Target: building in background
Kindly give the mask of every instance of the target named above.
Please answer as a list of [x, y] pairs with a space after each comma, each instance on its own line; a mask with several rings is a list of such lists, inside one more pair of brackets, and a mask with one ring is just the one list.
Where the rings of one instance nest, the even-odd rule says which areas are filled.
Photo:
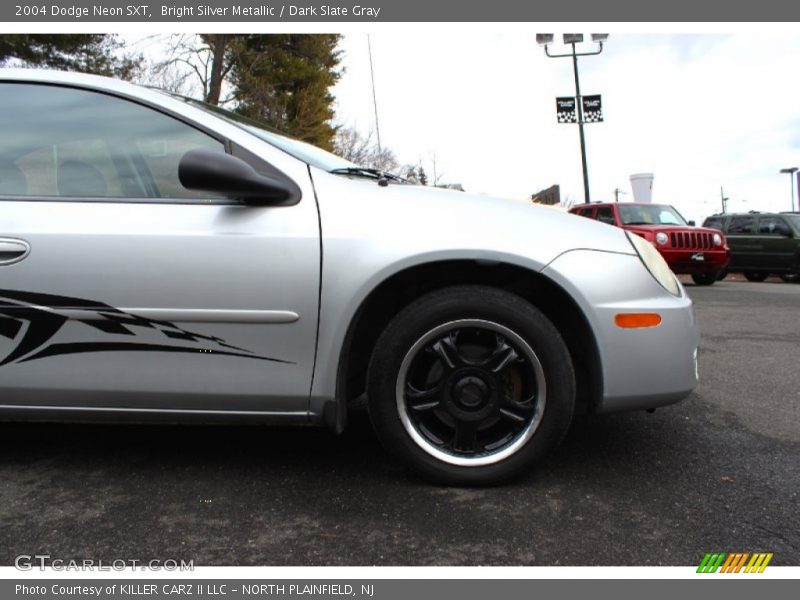
[[531, 195], [531, 202], [538, 204], [551, 205], [559, 205], [561, 201], [560, 194], [560, 186], [556, 184]]

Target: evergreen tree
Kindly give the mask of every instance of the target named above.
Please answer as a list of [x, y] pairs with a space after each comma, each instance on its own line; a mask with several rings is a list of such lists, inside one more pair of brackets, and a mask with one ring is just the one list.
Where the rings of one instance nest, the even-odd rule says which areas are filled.
[[115, 35], [105, 34], [0, 34], [0, 66], [5, 66], [16, 58], [23, 66], [85, 72], [127, 79], [133, 78], [141, 58], [136, 56], [122, 55], [122, 44]]
[[329, 89], [339, 80], [340, 53], [336, 48], [341, 36], [334, 34], [272, 34], [240, 36], [230, 44], [230, 50], [233, 55], [233, 65], [230, 71], [230, 82], [235, 87], [236, 111], [246, 116], [265, 122], [294, 137], [328, 150], [333, 150], [336, 129], [332, 124], [334, 99]]

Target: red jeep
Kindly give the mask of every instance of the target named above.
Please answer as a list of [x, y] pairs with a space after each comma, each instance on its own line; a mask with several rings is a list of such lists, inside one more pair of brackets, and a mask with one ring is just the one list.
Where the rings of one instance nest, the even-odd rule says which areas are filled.
[[693, 222], [687, 223], [677, 210], [668, 204], [627, 203], [596, 203], [580, 205], [572, 208], [569, 212], [620, 227], [636, 234], [651, 242], [660, 252], [675, 274], [690, 274], [696, 285], [711, 285], [724, 273], [729, 261], [729, 249], [725, 238], [720, 231], [708, 228], [695, 227]]

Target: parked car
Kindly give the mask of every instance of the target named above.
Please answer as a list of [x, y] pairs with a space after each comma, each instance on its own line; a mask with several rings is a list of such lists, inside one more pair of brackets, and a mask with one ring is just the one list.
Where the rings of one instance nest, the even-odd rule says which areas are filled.
[[600, 413], [658, 407], [684, 399], [696, 385], [698, 333], [692, 303], [659, 254], [640, 236], [540, 207], [414, 185], [352, 163], [223, 110], [123, 82], [88, 75], [6, 69], [0, 72], [0, 411], [3, 418], [269, 422], [324, 425], [339, 433], [345, 426], [349, 402], [366, 394], [370, 418], [385, 448], [429, 479], [450, 484], [494, 484], [526, 471], [563, 437], [576, 409]]
[[762, 213], [753, 211], [748, 213], [726, 214], [713, 215], [704, 221], [704, 226], [724, 232], [729, 242], [731, 258], [728, 270], [734, 272], [741, 272], [749, 281], [758, 282], [763, 281], [771, 274], [779, 275], [784, 281], [793, 282], [800, 280], [800, 213]]
[[694, 223], [687, 222], [678, 211], [669, 205], [644, 203], [624, 203], [595, 203], [577, 206], [571, 209], [571, 213], [597, 220], [630, 231], [652, 243], [662, 255], [675, 274], [690, 274], [696, 285], [712, 285], [725, 272], [729, 259], [729, 250], [724, 236], [719, 231], [694, 227]]

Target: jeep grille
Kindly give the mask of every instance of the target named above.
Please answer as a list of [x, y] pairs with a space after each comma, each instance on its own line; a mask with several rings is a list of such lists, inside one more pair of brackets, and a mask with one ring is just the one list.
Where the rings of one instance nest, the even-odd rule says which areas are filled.
[[713, 249], [713, 243], [712, 234], [703, 232], [671, 232], [670, 237], [671, 245], [676, 248], [697, 249]]

